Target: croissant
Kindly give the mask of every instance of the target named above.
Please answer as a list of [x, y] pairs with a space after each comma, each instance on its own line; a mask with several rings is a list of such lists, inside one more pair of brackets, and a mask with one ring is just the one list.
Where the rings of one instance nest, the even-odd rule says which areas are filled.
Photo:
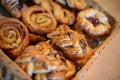
[[86, 4], [85, 0], [52, 0], [55, 1], [61, 4], [70, 8], [79, 9], [77, 10], [82, 10], [86, 8]]
[[35, 5], [30, 7], [29, 7], [22, 12], [22, 19], [23, 21], [26, 25], [30, 31], [31, 32], [37, 34], [44, 35], [49, 33], [55, 30], [57, 25], [57, 23], [55, 19], [51, 14], [47, 13], [44, 9], [37, 5]]
[[2, 18], [4, 19], [0, 20], [0, 48], [7, 52], [9, 56], [13, 59], [17, 58], [21, 53], [21, 52], [29, 43], [29, 33], [26, 27], [23, 23], [18, 20], [14, 18]]
[[42, 7], [47, 11], [55, 16], [56, 20], [60, 23], [64, 24], [73, 25], [75, 21], [75, 15], [71, 12], [66, 9], [62, 8], [60, 5], [55, 2], [54, 2], [51, 0], [32, 0], [37, 4], [38, 4]]
[[[65, 59], [61, 53], [52, 48], [50, 44], [47, 42], [41, 42], [39, 43], [38, 44], [34, 46], [30, 46], [25, 49], [22, 53], [22, 55], [21, 55], [16, 59], [16, 63], [24, 70], [32, 77], [34, 73], [36, 75], [35, 78], [35, 80], [40, 80], [40, 78], [42, 78], [46, 79], [50, 78], [51, 75], [52, 78], [50, 80], [54, 78], [52, 77], [56, 77], [57, 79], [57, 75], [54, 75], [53, 76], [54, 72], [56, 73], [60, 73], [61, 74], [57, 74], [61, 76], [61, 79], [62, 80], [62, 78], [65, 78], [65, 80], [68, 79], [72, 78], [71, 77], [75, 72], [75, 67], [69, 60]], [[49, 73], [53, 73], [53, 74], [49, 74]]]
[[21, 12], [22, 6], [19, 1], [20, 0], [2, 0], [0, 1], [1, 3], [12, 16], [16, 18], [20, 18], [21, 16]]
[[69, 59], [73, 61], [79, 66], [83, 66], [92, 55], [93, 54], [93, 50], [91, 49], [87, 43], [87, 41], [83, 35], [84, 34], [80, 34], [77, 32], [72, 30], [66, 25], [60, 25], [56, 30], [48, 34], [47, 37], [51, 39], [53, 45], [54, 47], [54, 45], [59, 47], [59, 48], [63, 53], [64, 56]]

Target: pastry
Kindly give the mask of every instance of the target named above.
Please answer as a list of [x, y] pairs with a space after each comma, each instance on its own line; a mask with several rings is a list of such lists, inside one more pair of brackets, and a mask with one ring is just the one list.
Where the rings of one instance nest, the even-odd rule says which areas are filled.
[[29, 7], [22, 12], [22, 19], [23, 21], [26, 25], [30, 31], [30, 32], [38, 34], [43, 35], [47, 34], [55, 30], [57, 25], [55, 18], [50, 14], [45, 11], [44, 9], [37, 5], [36, 5]]
[[84, 36], [83, 34], [79, 34], [78, 32], [72, 30], [66, 25], [60, 25], [56, 30], [48, 34], [47, 37], [51, 39], [53, 45], [54, 47], [54, 45], [59, 47], [59, 48], [63, 53], [65, 57], [75, 62], [77, 65], [82, 66], [83, 66], [92, 55], [93, 54], [93, 50], [88, 46], [87, 41]]
[[5, 18], [1, 20], [0, 21], [0, 48], [4, 50], [4, 51], [8, 53], [9, 56], [13, 59], [17, 58], [21, 53], [22, 50], [28, 45], [29, 41], [29, 33], [26, 27], [23, 23], [18, 20], [14, 18]]
[[[61, 53], [53, 49], [49, 43], [45, 42], [41, 42], [37, 44], [38, 45], [32, 46], [32, 45], [26, 48], [22, 53], [22, 55], [20, 55], [16, 60], [16, 64], [17, 62], [19, 66], [24, 70], [31, 76], [33, 76], [33, 74], [37, 75], [35, 76], [35, 80], [40, 80], [38, 79], [42, 77], [46, 78], [50, 76], [53, 76], [54, 77], [58, 75], [54, 75], [50, 74], [49, 76], [49, 73], [52, 73], [57, 72], [59, 76], [59, 72], [61, 76], [61, 78], [70, 79], [71, 77], [75, 72], [75, 67], [69, 60], [65, 59]], [[63, 76], [61, 75], [65, 75], [65, 77]]]
[[60, 23], [64, 24], [73, 25], [75, 21], [75, 15], [71, 12], [66, 9], [62, 8], [60, 5], [55, 2], [54, 2], [51, 0], [32, 0], [37, 4], [38, 4], [42, 7], [47, 11], [55, 16], [56, 20]]
[[75, 8], [73, 9], [81, 10], [85, 9], [87, 4], [86, 4], [85, 0], [52, 0], [58, 2], [59, 3], [70, 8]]
[[109, 24], [108, 19], [104, 14], [97, 10], [90, 8], [87, 9], [78, 13], [77, 20], [77, 22], [75, 26], [75, 29], [81, 31], [81, 30], [84, 31], [90, 36], [94, 38], [100, 37], [105, 35], [108, 34], [111, 28]]
[[0, 0], [1, 3], [12, 16], [16, 18], [20, 18], [21, 16], [21, 11], [22, 7], [19, 1], [20, 0]]

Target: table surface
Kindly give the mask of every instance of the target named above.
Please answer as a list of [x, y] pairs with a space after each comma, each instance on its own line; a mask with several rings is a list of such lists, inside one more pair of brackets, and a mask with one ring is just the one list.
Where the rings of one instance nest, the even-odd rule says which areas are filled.
[[[102, 53], [98, 59], [94, 61], [94, 62], [91, 66], [89, 70], [87, 72], [85, 76], [83, 76], [82, 80], [120, 80], [120, 30], [118, 34], [117, 33], [115, 37], [105, 49], [105, 50], [102, 51]], [[119, 22], [120, 22], [120, 0], [97, 0], [103, 8], [115, 17], [116, 17]]]

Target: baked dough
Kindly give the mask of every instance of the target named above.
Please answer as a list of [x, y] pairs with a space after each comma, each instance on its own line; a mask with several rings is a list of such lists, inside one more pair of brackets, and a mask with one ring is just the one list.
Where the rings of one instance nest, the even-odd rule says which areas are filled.
[[83, 34], [79, 34], [78, 32], [72, 30], [66, 25], [60, 25], [56, 30], [48, 34], [47, 37], [50, 38], [53, 45], [54, 47], [54, 45], [59, 47], [59, 48], [63, 53], [65, 57], [75, 62], [76, 64], [81, 66], [85, 64], [90, 57], [92, 56], [93, 52], [93, 51], [89, 46], [87, 43], [87, 41], [84, 36]]
[[[23, 52], [23, 54], [16, 59], [16, 63], [18, 63], [22, 69], [26, 71], [30, 76], [33, 76], [33, 74], [36, 74], [36, 77], [39, 78], [43, 75], [46, 79], [48, 75], [49, 76], [48, 74], [51, 72], [52, 73], [56, 72], [61, 75], [61, 74], [66, 76], [63, 78], [67, 79], [70, 79], [75, 72], [76, 70], [75, 71], [75, 66], [68, 60], [63, 57], [63, 55], [62, 55], [57, 51], [53, 49], [49, 43], [45, 42], [42, 42], [38, 43], [38, 44], [34, 46], [30, 46], [26, 48]], [[55, 75], [53, 75], [53, 77], [57, 76], [57, 74]], [[50, 76], [52, 76], [51, 73]], [[62, 78], [64, 77], [60, 77]]]
[[82, 30], [85, 31], [88, 35], [94, 38], [100, 37], [105, 35], [108, 34], [111, 28], [109, 24], [108, 19], [104, 14], [97, 10], [90, 8], [87, 9], [82, 11], [78, 13], [77, 20], [77, 22], [75, 26], [76, 30], [80, 30], [78, 31]]

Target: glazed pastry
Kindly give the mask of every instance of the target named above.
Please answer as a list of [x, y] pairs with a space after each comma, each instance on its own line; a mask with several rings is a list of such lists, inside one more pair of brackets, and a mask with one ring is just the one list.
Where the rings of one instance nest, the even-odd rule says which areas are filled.
[[63, 53], [65, 57], [73, 61], [78, 65], [80, 66], [84, 65], [87, 61], [92, 55], [93, 54], [93, 50], [88, 46], [87, 41], [84, 36], [83, 34], [79, 34], [78, 32], [72, 30], [66, 25], [61, 25], [55, 30], [57, 31], [52, 32], [47, 35], [47, 37], [51, 39], [53, 45], [54, 47], [54, 45], [59, 47], [59, 48]]
[[70, 8], [73, 8], [78, 10], [82, 10], [86, 8], [86, 4], [85, 0], [52, 0], [55, 1], [61, 4]]
[[88, 35], [94, 38], [100, 37], [105, 35], [108, 34], [111, 28], [109, 24], [108, 19], [105, 15], [97, 10], [90, 8], [88, 9], [87, 9], [78, 13], [77, 20], [77, 22], [75, 26], [75, 29], [81, 31], [81, 30], [85, 31]]
[[66, 9], [62, 8], [59, 4], [56, 3], [51, 0], [32, 0], [37, 4], [38, 4], [42, 7], [47, 11], [55, 16], [56, 20], [60, 23], [71, 25], [73, 25], [75, 21], [75, 15], [71, 12]]
[[1, 3], [12, 16], [16, 18], [20, 18], [21, 16], [21, 11], [22, 7], [19, 1], [20, 0], [0, 0], [1, 2]]
[[22, 50], [28, 45], [29, 41], [29, 35], [28, 31], [26, 27], [23, 23], [16, 19], [12, 18], [5, 18], [1, 20], [0, 21], [0, 48], [1, 48], [8, 53], [9, 56], [13, 59], [17, 58], [21, 53]]
[[38, 34], [43, 35], [47, 34], [55, 30], [57, 25], [55, 18], [50, 14], [48, 13], [42, 8], [39, 6], [36, 5], [29, 7], [25, 10], [23, 11], [22, 15], [22, 19], [23, 21], [26, 25], [30, 31], [30, 32]]
[[[62, 77], [60, 78], [62, 78], [64, 77], [62, 75], [66, 75], [65, 76], [66, 79], [70, 79], [71, 77], [75, 72], [75, 67], [69, 60], [65, 59], [61, 53], [53, 49], [49, 43], [45, 42], [42, 42], [38, 43], [38, 44], [34, 46], [30, 46], [26, 48], [23, 52], [23, 54], [19, 56], [16, 60], [16, 61], [22, 69], [23, 69], [31, 76], [33, 76], [33, 74], [37, 75], [35, 76], [35, 80], [39, 80], [38, 78], [42, 77], [43, 76], [45, 78], [47, 78], [47, 76], [52, 76], [52, 75], [47, 75], [51, 72], [55, 72], [53, 71], [60, 73]], [[53, 76], [57, 76], [58, 75], [54, 75]]]

